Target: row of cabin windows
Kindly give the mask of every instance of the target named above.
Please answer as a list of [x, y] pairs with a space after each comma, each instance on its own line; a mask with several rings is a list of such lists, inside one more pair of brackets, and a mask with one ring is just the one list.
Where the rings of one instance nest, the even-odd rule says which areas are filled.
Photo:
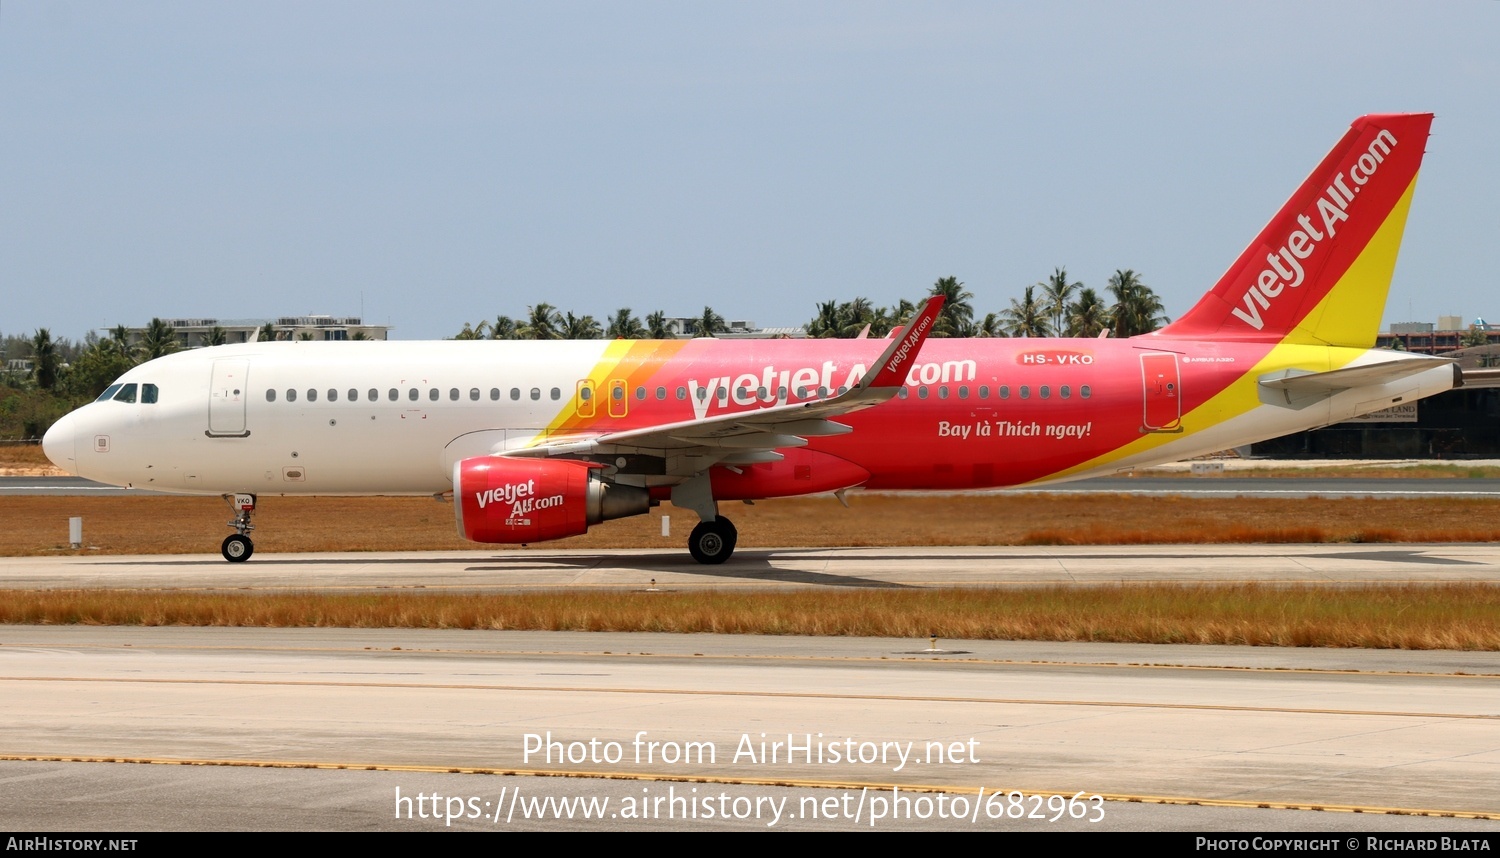
[[[975, 397], [982, 400], [991, 398], [992, 394], [1002, 400], [1010, 399], [1013, 391], [1009, 385], [980, 385], [972, 391]], [[136, 384], [111, 387], [100, 397], [134, 402]], [[948, 399], [952, 394], [962, 401], [971, 397], [970, 385], [959, 385], [950, 391], [950, 385], [936, 386], [938, 399]], [[744, 400], [753, 396], [764, 401], [770, 392], [764, 387], [750, 388], [740, 387], [734, 390], [737, 399]], [[1050, 399], [1054, 393], [1051, 385], [1039, 385], [1035, 394], [1042, 399]], [[1074, 391], [1070, 385], [1061, 385], [1055, 390], [1060, 399], [1071, 399]], [[1019, 385], [1015, 394], [1023, 400], [1032, 398], [1031, 385]], [[613, 386], [609, 396], [616, 401], [622, 401], [626, 394], [624, 386]], [[143, 402], [156, 402], [156, 386], [143, 385], [150, 393], [143, 393]], [[583, 402], [592, 399], [594, 390], [584, 385], [577, 393]], [[340, 401], [340, 390], [330, 387], [325, 394], [328, 402]], [[428, 388], [427, 399], [433, 403], [441, 400], [440, 388]], [[925, 400], [931, 395], [929, 385], [916, 387], [917, 398]], [[639, 402], [649, 399], [648, 389], [642, 386], [635, 389], [635, 397]], [[407, 390], [407, 400], [414, 402], [421, 400], [421, 391], [414, 387]], [[392, 402], [400, 401], [401, 389], [389, 388], [385, 397]], [[460, 388], [449, 388], [447, 400], [457, 402], [462, 398]], [[296, 402], [299, 391], [289, 387], [284, 394], [285, 402]], [[470, 401], [481, 401], [481, 388], [471, 388], [466, 395]], [[319, 390], [310, 388], [305, 391], [306, 400], [313, 403], [319, 399]], [[1091, 386], [1082, 384], [1077, 391], [1079, 398], [1091, 398]], [[711, 392], [700, 386], [694, 393], [699, 401], [708, 400]], [[500, 401], [502, 394], [501, 388], [491, 388], [488, 392], [489, 401]], [[380, 390], [371, 387], [366, 394], [367, 400], [372, 402], [380, 400]], [[542, 388], [530, 388], [529, 397], [533, 402], [543, 399]], [[656, 387], [655, 400], [664, 401], [668, 396], [667, 387]], [[347, 401], [360, 402], [360, 390], [347, 389]], [[675, 398], [680, 401], [687, 399], [688, 389], [680, 386], [675, 389]], [[523, 394], [521, 388], [510, 388], [509, 400], [520, 401]], [[806, 399], [813, 391], [799, 386], [796, 391], [798, 399]], [[266, 389], [267, 402], [276, 402], [279, 394], [275, 389]], [[552, 387], [547, 396], [554, 401], [561, 399], [561, 389]], [[728, 399], [731, 391], [722, 387], [717, 390], [717, 396], [722, 402]], [[819, 386], [814, 393], [820, 398], [828, 397], [829, 389]], [[786, 399], [788, 389], [783, 386], [776, 389], [778, 399]], [[910, 396], [910, 390], [903, 386], [897, 394], [904, 400]], [[848, 388], [842, 385], [836, 390], [839, 395], [846, 393]]]
[[[397, 388], [390, 388], [385, 395], [388, 401], [395, 402], [401, 400], [401, 391]], [[339, 401], [341, 394], [337, 388], [328, 388], [325, 395], [328, 402]], [[283, 393], [286, 402], [296, 402], [299, 396], [298, 389], [290, 388]], [[361, 399], [359, 389], [350, 388], [345, 395], [348, 402], [357, 402]], [[435, 403], [441, 399], [441, 391], [437, 388], [429, 388], [426, 399]], [[421, 391], [417, 388], [408, 388], [406, 398], [414, 402], [421, 400]], [[316, 388], [310, 388], [305, 391], [306, 401], [313, 402], [318, 401], [320, 394]], [[468, 400], [480, 401], [483, 395], [480, 388], [471, 388], [468, 392]], [[380, 400], [380, 390], [371, 387], [366, 393], [367, 400], [373, 402]], [[529, 399], [539, 402], [544, 396], [541, 388], [530, 388]], [[452, 387], [448, 392], [448, 399], [455, 402], [461, 400], [461, 390]], [[490, 388], [488, 398], [492, 401], [500, 401], [502, 393], [499, 388]], [[508, 397], [515, 401], [522, 400], [521, 388], [511, 388]], [[278, 392], [274, 389], [266, 389], [266, 401], [277, 402]], [[561, 399], [561, 389], [554, 387], [549, 390], [550, 400]]]

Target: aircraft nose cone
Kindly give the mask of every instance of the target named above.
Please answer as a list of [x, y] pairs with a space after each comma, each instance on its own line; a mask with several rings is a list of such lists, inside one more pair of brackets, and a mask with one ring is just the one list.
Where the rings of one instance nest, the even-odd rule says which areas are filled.
[[76, 455], [77, 421], [72, 413], [61, 418], [48, 429], [43, 438], [43, 450], [48, 459], [56, 466], [76, 476], [78, 471]]

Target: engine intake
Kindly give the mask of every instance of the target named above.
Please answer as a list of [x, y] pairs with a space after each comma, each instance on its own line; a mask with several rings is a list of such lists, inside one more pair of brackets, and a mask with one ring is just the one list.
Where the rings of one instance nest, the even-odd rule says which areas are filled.
[[645, 488], [612, 483], [599, 475], [600, 467], [572, 460], [518, 459], [499, 457], [476, 457], [458, 461], [454, 467], [455, 511], [459, 533], [469, 540], [482, 543], [530, 543], [584, 534], [589, 526], [607, 520], [646, 513], [651, 503]]

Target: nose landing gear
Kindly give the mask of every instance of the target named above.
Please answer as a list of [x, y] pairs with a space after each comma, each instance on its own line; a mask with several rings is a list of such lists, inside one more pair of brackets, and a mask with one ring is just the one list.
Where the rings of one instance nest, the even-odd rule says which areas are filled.
[[237, 533], [226, 538], [221, 545], [221, 554], [228, 562], [244, 562], [250, 558], [254, 549], [253, 543], [247, 534], [256, 527], [251, 521], [251, 515], [255, 507], [256, 499], [254, 494], [225, 494], [224, 498], [237, 516], [226, 525], [235, 529]]

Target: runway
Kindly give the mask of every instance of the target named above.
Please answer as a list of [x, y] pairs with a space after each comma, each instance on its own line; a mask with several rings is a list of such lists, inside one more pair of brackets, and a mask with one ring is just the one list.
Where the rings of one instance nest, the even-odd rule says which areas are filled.
[[984, 587], [1026, 585], [1088, 585], [1151, 582], [1376, 583], [1500, 582], [1500, 544], [1291, 544], [1281, 545], [1020, 546], [815, 549], [742, 549], [726, 564], [705, 567], [676, 549], [591, 551], [550, 549], [292, 554], [258, 553], [247, 563], [231, 564], [214, 555], [0, 557], [0, 588], [215, 588], [288, 590], [447, 589], [486, 591], [568, 587], [641, 589], [839, 587]]
[[[936, 653], [922, 640], [391, 630], [0, 627], [0, 794], [16, 827], [121, 828], [118, 800], [153, 824], [136, 791], [206, 779], [151, 766], [115, 767], [102, 774], [80, 761], [188, 761], [239, 766], [327, 767], [286, 776], [298, 796], [338, 787], [303, 809], [267, 794], [192, 803], [196, 827], [224, 827], [269, 804], [281, 809], [280, 828], [336, 805], [350, 808], [344, 823], [414, 831], [432, 821], [399, 817], [395, 796], [427, 790], [461, 798], [459, 825], [474, 828], [870, 828], [874, 800], [919, 795], [976, 810], [999, 790], [1000, 819], [884, 818], [874, 826], [926, 830], [973, 826], [1023, 830], [1173, 829], [1185, 823], [1221, 830], [1500, 830], [1500, 800], [1493, 788], [1500, 751], [1500, 658], [1492, 653], [1429, 653], [949, 641]], [[607, 797], [620, 814], [626, 799], [668, 795], [732, 795], [788, 802], [775, 824], [767, 813], [740, 819], [498, 818], [507, 796]], [[1012, 790], [1040, 808], [1050, 795], [1082, 796], [1083, 819], [1004, 818]], [[115, 786], [90, 800], [88, 783], [61, 805], [33, 783], [63, 783], [75, 770], [80, 781], [105, 778]], [[478, 777], [474, 772], [590, 775], [609, 779], [583, 782], [536, 777]], [[385, 771], [378, 789], [349, 771]], [[220, 781], [246, 782], [227, 771], [202, 786], [209, 796]], [[1313, 807], [1362, 813], [1267, 811]], [[256, 776], [268, 791], [283, 781]], [[160, 815], [181, 822], [182, 807]], [[865, 819], [851, 817], [863, 799]]]
[[[0, 801], [17, 813], [15, 825], [40, 830], [317, 827], [416, 830], [450, 824], [399, 813], [397, 794], [461, 796], [457, 828], [557, 830], [764, 829], [774, 800], [787, 802], [772, 827], [818, 830], [869, 829], [871, 810], [902, 795], [963, 804], [971, 819], [884, 816], [876, 829], [1364, 831], [1500, 831], [1500, 654], [976, 641], [892, 639], [471, 631], [0, 626]], [[611, 588], [869, 588], [1165, 581], [1366, 582], [1500, 581], [1500, 548], [1489, 544], [1032, 547], [743, 551], [722, 567], [703, 567], [674, 552], [546, 550], [266, 555], [233, 566], [214, 556], [6, 558], [0, 561], [0, 587], [317, 590]], [[627, 800], [692, 797], [694, 788], [747, 810], [733, 818], [619, 816]], [[1100, 812], [1048, 821], [1048, 799], [1100, 795]], [[615, 816], [558, 818], [556, 801], [613, 801]], [[519, 820], [496, 809], [519, 796], [555, 803]], [[192, 814], [136, 798], [187, 793]], [[103, 760], [214, 764], [212, 769], [106, 764]], [[1033, 803], [1021, 819], [1004, 815], [1017, 801]]]

